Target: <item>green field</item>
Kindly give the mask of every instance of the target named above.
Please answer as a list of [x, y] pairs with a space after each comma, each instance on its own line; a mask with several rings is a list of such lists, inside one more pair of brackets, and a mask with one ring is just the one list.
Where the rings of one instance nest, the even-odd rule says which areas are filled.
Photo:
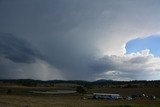
[[[94, 92], [98, 92], [115, 93], [119, 92], [119, 94], [124, 95], [129, 95], [134, 93], [135, 92], [139, 92], [148, 94], [157, 95], [159, 96], [160, 94], [159, 92], [160, 88], [124, 88], [126, 89], [118, 88], [100, 87], [94, 86], [90, 88], [86, 94], [77, 94], [79, 93], [71, 94], [61, 94], [57, 95], [41, 94], [35, 94], [30, 92], [33, 91], [51, 91], [59, 89], [75, 89], [75, 86], [73, 85], [66, 85], [58, 84], [53, 87], [27, 87], [15, 86], [9, 87], [11, 86], [0, 87], [0, 107], [160, 107], [160, 99], [158, 98], [155, 99], [157, 100], [152, 100], [144, 98], [140, 99], [132, 100], [130, 101], [122, 99], [118, 100], [107, 100], [101, 99], [97, 100], [92, 98], [93, 97], [88, 97], [88, 94], [90, 94]], [[83, 99], [84, 96], [87, 99]]]

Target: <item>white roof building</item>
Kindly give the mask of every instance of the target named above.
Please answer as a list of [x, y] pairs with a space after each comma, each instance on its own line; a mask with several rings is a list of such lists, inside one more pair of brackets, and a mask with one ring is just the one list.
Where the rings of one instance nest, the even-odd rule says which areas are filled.
[[118, 94], [114, 94], [102, 93], [93, 93], [93, 97], [97, 99], [118, 99], [122, 97]]

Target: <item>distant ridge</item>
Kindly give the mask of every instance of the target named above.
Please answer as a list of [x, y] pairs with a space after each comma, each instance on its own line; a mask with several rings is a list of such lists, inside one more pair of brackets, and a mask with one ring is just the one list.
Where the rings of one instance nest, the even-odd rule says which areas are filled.
[[117, 85], [121, 86], [122, 85], [126, 85], [126, 84], [131, 86], [134, 85], [157, 85], [159, 88], [160, 84], [160, 80], [153, 80], [149, 81], [143, 80], [125, 81], [120, 81], [108, 80], [102, 79], [94, 81], [90, 82], [92, 81], [75, 80], [49, 80], [45, 81], [41, 80], [25, 79], [0, 79], [0, 84], [10, 83], [11, 84], [25, 85], [27, 84], [31, 85], [42, 84], [50, 84], [63, 83], [67, 83], [81, 85], [85, 86], [88, 85]]

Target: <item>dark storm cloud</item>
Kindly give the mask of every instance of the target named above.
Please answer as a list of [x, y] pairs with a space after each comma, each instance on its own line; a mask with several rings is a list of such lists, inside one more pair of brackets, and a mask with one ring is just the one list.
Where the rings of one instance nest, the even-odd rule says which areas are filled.
[[31, 45], [26, 41], [22, 39], [20, 39], [13, 35], [8, 33], [0, 33], [0, 56], [2, 56], [13, 61], [13, 62], [20, 63], [33, 63], [35, 60], [35, 58], [41, 56], [39, 55], [38, 55], [36, 51], [32, 49]]
[[[29, 44], [30, 43], [25, 40], [21, 39], [18, 37], [14, 35], [7, 33], [0, 33], [0, 78], [3, 79], [27, 79], [25, 78], [35, 79], [48, 80], [49, 78], [52, 79], [61, 79], [61, 77], [57, 69], [52, 66], [46, 62], [47, 58], [43, 57], [37, 49], [33, 48], [33, 45]], [[51, 75], [53, 76], [50, 76]]]
[[[33, 45], [47, 58], [47, 62], [54, 66], [63, 72], [67, 79], [84, 79], [91, 78], [87, 76], [92, 74], [89, 67], [88, 67], [92, 61], [92, 58], [95, 54], [97, 50], [93, 44], [95, 43], [96, 39], [94, 39], [94, 35], [92, 33], [92, 28], [88, 29], [87, 30], [88, 26], [92, 25], [96, 28], [101, 25], [99, 24], [96, 25], [92, 22], [96, 19], [97, 15], [102, 13], [103, 8], [101, 8], [101, 5], [95, 6], [97, 3], [93, 1], [93, 5], [89, 6], [91, 1], [82, 1], [84, 2], [76, 1], [61, 1], [53, 0], [55, 1], [50, 0], [46, 1], [24, 1], [18, 0], [14, 1], [8, 0], [10, 1], [3, 1], [0, 5], [1, 9], [0, 20], [1, 25], [5, 26], [1, 26], [1, 32], [9, 32], [26, 40], [30, 41], [31, 45]], [[19, 61], [24, 59], [19, 56], [15, 56], [17, 55], [12, 54], [12, 58], [10, 54], [10, 59]], [[31, 59], [32, 59], [32, 52], [29, 55]], [[23, 55], [25, 59], [25, 54], [23, 54]], [[32, 61], [28, 59], [27, 61]]]
[[114, 57], [118, 57], [116, 56], [110, 56], [112, 57], [105, 55], [107, 56], [98, 59], [94, 61], [92, 66], [91, 67], [94, 72], [95, 70], [95, 73], [98, 73], [106, 71], [106, 68], [108, 72], [109, 71], [114, 70], [116, 66], [114, 61], [113, 58]]

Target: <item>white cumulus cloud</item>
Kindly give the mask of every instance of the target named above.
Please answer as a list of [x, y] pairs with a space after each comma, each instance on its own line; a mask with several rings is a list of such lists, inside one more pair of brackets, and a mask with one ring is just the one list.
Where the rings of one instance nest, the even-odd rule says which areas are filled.
[[151, 51], [147, 49], [145, 50], [140, 51], [142, 52], [133, 53], [121, 56], [117, 56], [113, 55], [109, 56], [106, 56], [102, 58], [97, 61], [97, 65], [98, 63], [100, 64], [96, 66], [99, 66], [103, 64], [103, 68], [104, 69], [98, 70], [102, 72], [96, 75], [97, 77], [97, 79], [105, 79], [122, 80], [136, 80], [136, 79], [140, 80], [144, 80], [146, 79], [151, 80], [155, 80], [160, 79], [160, 57], [154, 57], [152, 53], [149, 52]]

